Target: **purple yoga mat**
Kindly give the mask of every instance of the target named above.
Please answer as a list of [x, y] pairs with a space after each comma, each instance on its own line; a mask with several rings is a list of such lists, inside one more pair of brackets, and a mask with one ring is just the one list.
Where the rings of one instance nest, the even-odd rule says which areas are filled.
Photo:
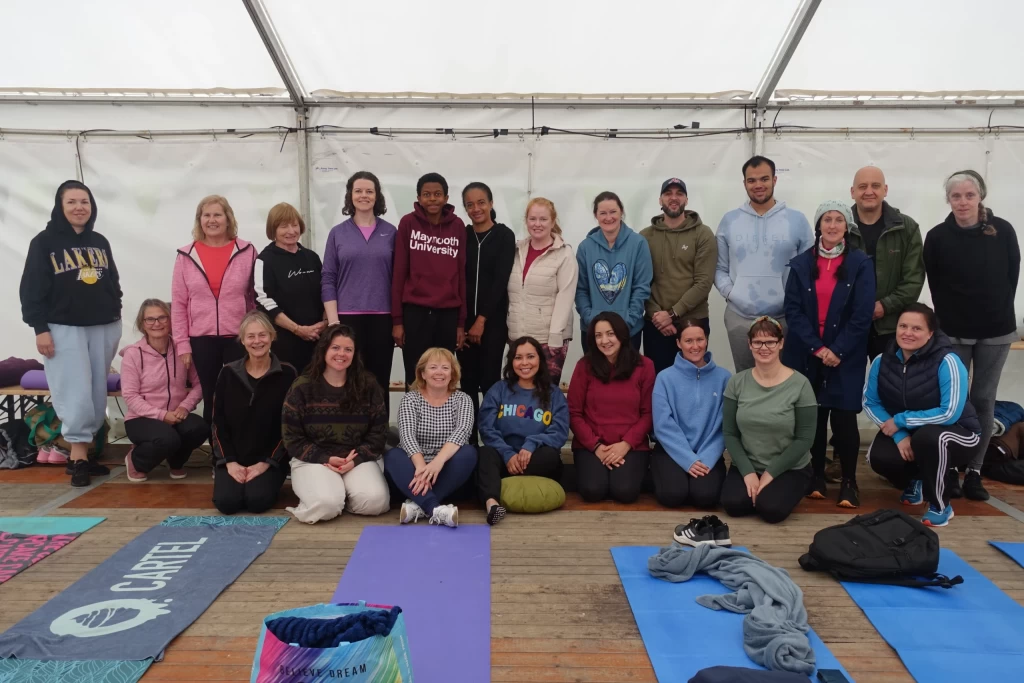
[[486, 525], [464, 525], [456, 529], [412, 524], [400, 526], [369, 526], [364, 529], [346, 567], [333, 598], [334, 603], [365, 601], [369, 603], [401, 606], [405, 618], [410, 649], [413, 678], [416, 683], [485, 683], [490, 680], [490, 588], [490, 527]]
[[[44, 370], [30, 370], [22, 376], [20, 384], [22, 388], [36, 390], [48, 390], [49, 388]], [[119, 391], [121, 387], [120, 374], [109, 374], [107, 378], [107, 387], [108, 391]]]

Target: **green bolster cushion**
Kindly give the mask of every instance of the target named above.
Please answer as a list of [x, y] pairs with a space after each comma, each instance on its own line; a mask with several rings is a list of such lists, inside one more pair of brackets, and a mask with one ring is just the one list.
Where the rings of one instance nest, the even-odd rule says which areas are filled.
[[520, 513], [541, 513], [551, 511], [559, 508], [565, 503], [565, 492], [558, 482], [546, 477], [516, 475], [502, 479], [500, 499], [501, 505], [511, 512]]

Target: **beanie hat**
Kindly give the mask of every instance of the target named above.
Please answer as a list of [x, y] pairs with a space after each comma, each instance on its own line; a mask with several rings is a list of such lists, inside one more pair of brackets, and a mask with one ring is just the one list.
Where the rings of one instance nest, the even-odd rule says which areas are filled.
[[985, 181], [979, 173], [973, 170], [966, 169], [954, 173], [949, 176], [949, 179], [957, 175], [966, 175], [972, 177], [977, 183], [979, 190], [981, 200], [984, 201], [987, 195], [987, 189]]
[[830, 211], [836, 211], [842, 214], [847, 224], [847, 232], [858, 226], [853, 218], [851, 210], [846, 203], [836, 200], [827, 200], [819, 205], [815, 213], [814, 220], [814, 229], [816, 235], [820, 233], [819, 221], [824, 214]]

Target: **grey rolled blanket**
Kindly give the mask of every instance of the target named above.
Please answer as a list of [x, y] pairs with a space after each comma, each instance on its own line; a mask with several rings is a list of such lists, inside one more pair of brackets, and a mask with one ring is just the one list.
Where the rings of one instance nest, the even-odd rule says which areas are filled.
[[699, 572], [704, 572], [736, 592], [720, 595], [702, 595], [695, 600], [707, 608], [746, 614], [743, 624], [744, 650], [752, 661], [770, 670], [810, 675], [815, 670], [815, 655], [806, 634], [809, 630], [802, 592], [785, 571], [745, 552], [729, 548], [705, 545], [692, 549], [684, 549], [678, 546], [663, 549], [647, 560], [651, 576], [673, 582], [687, 581]]

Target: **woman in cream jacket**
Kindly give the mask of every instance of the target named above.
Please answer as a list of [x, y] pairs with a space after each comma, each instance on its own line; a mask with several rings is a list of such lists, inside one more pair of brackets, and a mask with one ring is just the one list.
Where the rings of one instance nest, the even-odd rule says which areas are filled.
[[550, 200], [538, 197], [531, 200], [527, 207], [525, 219], [529, 236], [519, 241], [508, 286], [509, 310], [507, 322], [510, 340], [529, 335], [540, 342], [546, 355], [553, 384], [558, 386], [573, 331], [573, 315], [572, 310], [578, 273], [577, 262], [570, 246], [562, 239], [555, 206]]

